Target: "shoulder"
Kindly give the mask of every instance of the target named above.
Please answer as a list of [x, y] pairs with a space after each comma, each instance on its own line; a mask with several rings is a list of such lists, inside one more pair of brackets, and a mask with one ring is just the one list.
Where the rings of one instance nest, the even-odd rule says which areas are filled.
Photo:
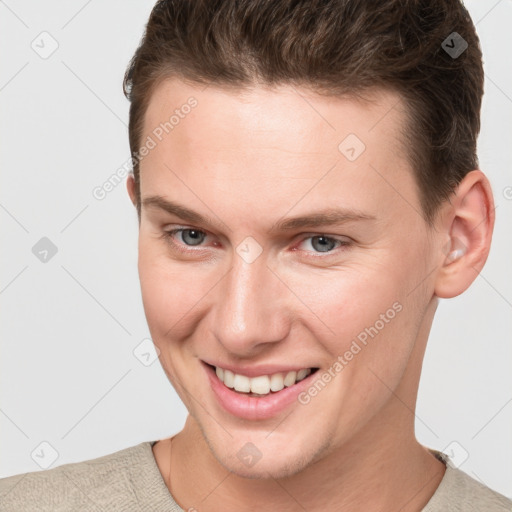
[[471, 512], [508, 512], [512, 511], [512, 500], [486, 486], [459, 469], [455, 467], [447, 455], [440, 452], [436, 452], [446, 465], [446, 472], [438, 488], [430, 500], [421, 512], [436, 512], [448, 510], [452, 511]]
[[80, 462], [65, 464], [49, 470], [31, 472], [0, 479], [0, 511], [33, 511], [79, 510], [90, 511], [111, 510], [108, 505], [115, 502], [116, 509], [135, 509], [131, 505], [138, 503], [132, 474], [145, 470], [146, 465], [151, 469], [151, 442], [145, 442], [98, 458]]

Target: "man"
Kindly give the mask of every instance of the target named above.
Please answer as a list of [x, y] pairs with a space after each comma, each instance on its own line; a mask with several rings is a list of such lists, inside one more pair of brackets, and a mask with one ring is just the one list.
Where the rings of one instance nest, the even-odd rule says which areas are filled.
[[478, 166], [476, 151], [483, 77], [478, 39], [467, 12], [458, 1], [369, 3], [354, 1], [195, 1], [160, 1], [153, 10], [143, 40], [127, 71], [124, 88], [131, 102], [129, 132], [134, 169], [126, 185], [139, 219], [139, 271], [145, 315], [164, 370], [190, 413], [183, 430], [171, 438], [137, 446], [97, 459], [3, 480], [4, 503], [22, 510], [38, 500], [39, 509], [124, 510], [279, 511], [372, 511], [509, 510], [512, 502], [453, 467], [445, 454], [418, 444], [414, 431], [414, 413], [424, 351], [439, 298], [452, 298], [466, 291], [486, 262], [494, 224], [494, 204], [489, 182]]

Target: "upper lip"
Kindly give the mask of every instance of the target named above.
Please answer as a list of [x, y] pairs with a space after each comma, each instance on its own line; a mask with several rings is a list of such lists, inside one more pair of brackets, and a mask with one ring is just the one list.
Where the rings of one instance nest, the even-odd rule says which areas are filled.
[[277, 373], [283, 373], [285, 374], [291, 371], [297, 371], [301, 369], [316, 368], [316, 367], [308, 365], [300, 366], [302, 365], [284, 365], [276, 364], [254, 365], [244, 365], [236, 366], [226, 363], [220, 363], [209, 361], [202, 361], [205, 363], [215, 367], [219, 367], [225, 370], [229, 370], [234, 373], [246, 376], [251, 378], [254, 377], [266, 375], [271, 375]]

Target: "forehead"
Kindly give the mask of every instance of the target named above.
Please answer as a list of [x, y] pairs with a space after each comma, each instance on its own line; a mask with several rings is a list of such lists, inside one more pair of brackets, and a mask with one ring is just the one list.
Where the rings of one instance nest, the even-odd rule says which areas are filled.
[[[278, 142], [285, 143], [301, 139], [311, 139], [311, 147], [321, 139], [327, 144], [335, 142], [345, 133], [358, 132], [359, 137], [370, 143], [383, 136], [388, 144], [392, 143], [395, 151], [400, 148], [402, 138], [400, 133], [405, 121], [403, 101], [397, 93], [382, 88], [364, 92], [364, 99], [355, 95], [335, 96], [320, 95], [311, 90], [290, 85], [266, 86], [253, 86], [245, 89], [221, 87], [215, 84], [207, 85], [189, 84], [175, 78], [163, 80], [155, 89], [149, 101], [143, 124], [143, 131], [148, 134], [162, 123], [168, 122], [174, 113], [180, 117], [172, 121], [172, 131], [190, 137], [195, 136], [205, 142], [242, 124], [245, 128], [240, 137], [250, 132], [251, 138], [256, 140], [273, 135], [281, 135]], [[187, 123], [181, 123], [185, 117], [197, 121], [207, 129], [215, 122], [216, 129], [214, 133], [196, 130], [201, 127], [196, 122], [193, 131], [187, 131]], [[186, 106], [192, 97], [198, 106], [190, 109]], [[185, 126], [178, 129], [179, 123]]]
[[[331, 198], [347, 207], [359, 209], [364, 195], [369, 214], [374, 214], [377, 205], [396, 202], [397, 194], [407, 196], [415, 189], [410, 168], [402, 146], [405, 117], [403, 103], [396, 93], [382, 90], [374, 91], [363, 100], [352, 97], [321, 96], [309, 90], [292, 86], [262, 87], [240, 90], [186, 84], [178, 79], [167, 79], [153, 91], [145, 116], [141, 144], [151, 138], [156, 145], [141, 163], [141, 195], [166, 191], [172, 196], [179, 190], [198, 205], [197, 197], [209, 197], [209, 201], [226, 201], [227, 195], [234, 191], [257, 211], [274, 207], [281, 211], [284, 194], [291, 205], [307, 192], [307, 198], [300, 203], [319, 207]], [[253, 201], [256, 197], [265, 198], [265, 203]]]

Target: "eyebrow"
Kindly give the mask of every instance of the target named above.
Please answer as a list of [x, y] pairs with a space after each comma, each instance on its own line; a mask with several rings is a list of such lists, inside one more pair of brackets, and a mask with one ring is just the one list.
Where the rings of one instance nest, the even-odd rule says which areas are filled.
[[[321, 226], [329, 226], [341, 224], [349, 222], [360, 221], [376, 220], [375, 216], [356, 210], [341, 208], [331, 208], [313, 213], [277, 221], [269, 231], [269, 233], [277, 231], [289, 231], [301, 228], [309, 228]], [[204, 225], [218, 229], [222, 222], [216, 222], [209, 217], [204, 216], [184, 206], [166, 199], [159, 195], [146, 197], [142, 201], [143, 207], [161, 209], [186, 221], [191, 223]]]
[[211, 226], [217, 226], [218, 223], [215, 223], [211, 218], [205, 217], [198, 213], [183, 206], [163, 198], [164, 197], [156, 195], [158, 196], [150, 196], [142, 200], [142, 207], [149, 208], [161, 209], [186, 221], [198, 224], [205, 224]]

